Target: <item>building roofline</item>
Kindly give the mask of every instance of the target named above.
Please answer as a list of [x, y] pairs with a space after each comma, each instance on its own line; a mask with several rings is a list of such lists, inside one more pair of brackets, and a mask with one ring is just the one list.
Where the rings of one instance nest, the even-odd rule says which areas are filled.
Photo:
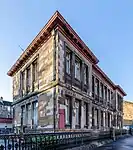
[[122, 96], [127, 96], [127, 95], [123, 89], [122, 89], [120, 85], [116, 85], [116, 89], [117, 89], [124, 95]]
[[61, 24], [61, 26], [64, 30], [76, 43], [86, 54], [86, 55], [91, 56], [91, 58], [95, 65], [96, 64], [100, 61], [97, 58], [86, 45], [81, 39], [78, 35], [67, 22], [61, 14], [57, 11], [54, 14], [46, 24], [43, 28], [34, 39], [26, 49], [21, 55], [16, 62], [7, 73], [9, 76], [13, 76], [13, 74], [17, 72], [22, 66], [25, 61], [34, 53], [41, 44], [41, 43], [45, 41], [51, 33], [52, 29], [53, 29], [60, 24]]
[[116, 85], [112, 82], [114, 81], [111, 81], [111, 80], [102, 70], [98, 65], [93, 65], [93, 68], [97, 70], [103, 77], [105, 79], [106, 79], [107, 82], [113, 86], [113, 88], [119, 90], [123, 96], [126, 96], [127, 95], [124, 91], [120, 86], [121, 85]]
[[133, 105], [133, 102], [131, 101], [124, 100], [123, 102], [125, 103], [129, 103]]
[[105, 80], [106, 78], [106, 80], [113, 88], [114, 89], [115, 89], [115, 85], [111, 80], [102, 70], [98, 65], [93, 65], [93, 67], [96, 71], [100, 72], [98, 73], [102, 75]]

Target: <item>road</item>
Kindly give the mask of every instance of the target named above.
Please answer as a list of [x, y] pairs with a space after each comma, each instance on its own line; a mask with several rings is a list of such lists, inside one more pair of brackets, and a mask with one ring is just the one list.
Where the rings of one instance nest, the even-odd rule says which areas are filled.
[[133, 136], [131, 137], [129, 137], [124, 139], [120, 139], [117, 141], [110, 144], [108, 144], [104, 146], [94, 149], [97, 150], [133, 150]]

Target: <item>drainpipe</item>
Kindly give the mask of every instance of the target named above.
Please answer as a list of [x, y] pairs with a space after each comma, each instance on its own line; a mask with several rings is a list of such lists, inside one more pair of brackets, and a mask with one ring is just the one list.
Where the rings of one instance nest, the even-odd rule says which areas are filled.
[[[55, 30], [52, 31], [53, 41], [53, 81], [56, 81], [56, 35]], [[54, 131], [55, 133], [56, 125], [56, 87], [54, 87], [53, 96], [53, 121]]]

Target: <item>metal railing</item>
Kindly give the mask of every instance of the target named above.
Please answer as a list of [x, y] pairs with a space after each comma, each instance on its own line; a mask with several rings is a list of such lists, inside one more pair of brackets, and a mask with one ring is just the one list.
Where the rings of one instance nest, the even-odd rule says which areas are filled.
[[[95, 132], [89, 131], [91, 132], [86, 131], [88, 132], [65, 132], [47, 133], [42, 133], [20, 134], [21, 135], [16, 134], [4, 135], [0, 135], [0, 150], [50, 150], [56, 150], [54, 149], [58, 150], [67, 148], [76, 147], [84, 144], [88, 144], [92, 141], [98, 140], [110, 139], [112, 133], [108, 131], [99, 132]], [[120, 135], [122, 132], [122, 134], [126, 134], [127, 132], [124, 130], [116, 132], [116, 136]]]

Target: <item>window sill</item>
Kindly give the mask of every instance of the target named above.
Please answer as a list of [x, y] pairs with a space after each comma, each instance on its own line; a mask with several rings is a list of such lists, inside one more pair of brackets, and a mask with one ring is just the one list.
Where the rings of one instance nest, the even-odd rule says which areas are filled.
[[66, 75], [71, 77], [71, 72], [70, 74], [66, 72]]
[[81, 80], [80, 80], [75, 77], [75, 79], [76, 81], [81, 82]]

